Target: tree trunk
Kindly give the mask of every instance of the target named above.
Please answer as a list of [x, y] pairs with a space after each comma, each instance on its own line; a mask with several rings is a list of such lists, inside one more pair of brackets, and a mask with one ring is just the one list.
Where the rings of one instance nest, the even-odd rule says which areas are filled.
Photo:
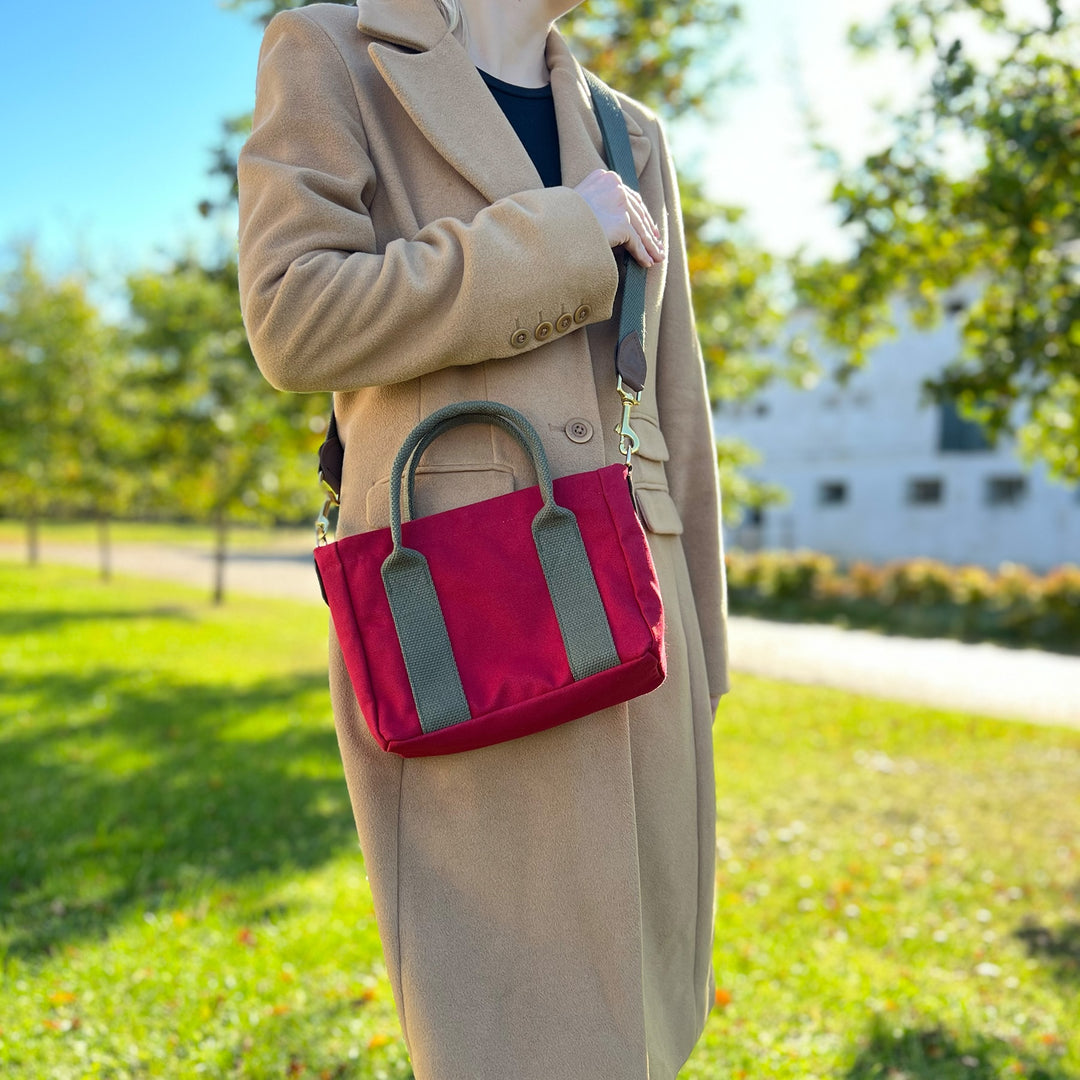
[[102, 580], [106, 582], [111, 581], [112, 575], [112, 556], [110, 526], [109, 518], [102, 512], [98, 517], [97, 522], [100, 574]]
[[214, 572], [213, 603], [220, 606], [224, 600], [225, 568], [227, 553], [227, 516], [224, 508], [215, 512], [216, 539], [214, 557]]
[[39, 521], [36, 507], [31, 509], [26, 519], [27, 533], [27, 561], [30, 566], [37, 566], [39, 562], [40, 547], [39, 542]]

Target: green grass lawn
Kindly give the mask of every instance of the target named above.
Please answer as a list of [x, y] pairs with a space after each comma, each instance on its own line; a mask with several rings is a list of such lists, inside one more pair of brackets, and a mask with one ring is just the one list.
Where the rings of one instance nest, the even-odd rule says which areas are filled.
[[[0, 565], [0, 1075], [13, 1078], [152, 1077], [328, 1077], [405, 1079], [411, 1075], [398, 1032], [334, 740], [324, 676], [325, 612], [317, 606], [236, 599], [214, 611], [197, 592], [138, 580], [99, 585], [90, 571]], [[848, 1080], [1080, 1078], [1080, 733], [1007, 723], [738, 676], [716, 724], [720, 838], [716, 951], [718, 1005], [684, 1078], [844, 1078]]]
[[[213, 547], [215, 536], [212, 526], [192, 523], [117, 521], [109, 523], [109, 535], [113, 543], [139, 543], [175, 545], [207, 549]], [[311, 525], [280, 527], [238, 524], [230, 525], [228, 533], [230, 547], [258, 550], [293, 549], [306, 545], [314, 536], [314, 510]], [[43, 544], [54, 543], [96, 545], [98, 541], [98, 526], [93, 521], [59, 521], [47, 520], [40, 524], [40, 539]], [[26, 526], [23, 521], [0, 518], [0, 545], [17, 550], [24, 550], [26, 545]]]

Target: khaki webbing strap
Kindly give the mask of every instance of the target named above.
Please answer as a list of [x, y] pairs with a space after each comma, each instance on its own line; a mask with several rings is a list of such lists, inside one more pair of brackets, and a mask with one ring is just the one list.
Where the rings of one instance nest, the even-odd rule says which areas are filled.
[[[625, 265], [619, 321], [616, 369], [624, 384], [639, 393], [643, 390], [648, 372], [645, 351], [645, 325], [646, 269], [628, 255]], [[636, 192], [640, 190], [624, 116], [615, 93], [592, 73], [585, 71], [603, 137], [606, 158], [611, 169], [618, 172], [624, 184]]]

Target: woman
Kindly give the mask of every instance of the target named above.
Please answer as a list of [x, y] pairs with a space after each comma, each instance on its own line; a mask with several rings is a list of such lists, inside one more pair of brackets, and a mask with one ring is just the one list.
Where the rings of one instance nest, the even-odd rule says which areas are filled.
[[[633, 423], [642, 440], [633, 476], [666, 606], [668, 678], [648, 696], [535, 736], [464, 754], [406, 760], [380, 750], [365, 727], [335, 641], [331, 641], [331, 684], [338, 737], [398, 1013], [418, 1080], [668, 1080], [695, 1046], [711, 1002], [715, 816], [710, 727], [718, 698], [727, 690], [725, 590], [710, 417], [690, 301], [676, 185], [661, 126], [646, 108], [622, 98], [642, 195], [638, 200], [603, 164], [601, 139], [584, 76], [552, 23], [575, 4], [565, 0], [361, 0], [355, 8], [323, 3], [280, 14], [269, 24], [261, 53], [253, 132], [240, 157], [241, 284], [245, 321], [259, 367], [276, 387], [294, 391], [332, 391], [346, 453], [338, 535], [387, 526], [389, 465], [406, 434], [421, 418], [451, 401], [487, 398], [519, 408], [541, 433], [557, 477], [619, 461], [612, 310], [619, 282], [614, 248], [624, 247], [649, 270], [646, 317], [649, 382]], [[417, 513], [433, 513], [536, 482], [517, 443], [491, 428], [468, 425], [441, 437], [425, 455], [417, 485]], [[552, 135], [520, 123], [512, 101], [515, 87], [548, 109]]]

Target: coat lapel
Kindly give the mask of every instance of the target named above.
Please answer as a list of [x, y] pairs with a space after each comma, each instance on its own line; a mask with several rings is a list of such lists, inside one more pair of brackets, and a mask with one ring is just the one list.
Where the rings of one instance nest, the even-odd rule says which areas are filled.
[[375, 42], [368, 49], [374, 63], [419, 130], [442, 156], [490, 202], [519, 191], [542, 187], [542, 182], [521, 142], [459, 42], [449, 32], [430, 50], [409, 54]]
[[[557, 30], [552, 30], [547, 43], [547, 58], [557, 115], [563, 184], [573, 188], [595, 169], [607, 167], [603, 151], [603, 140], [584, 73]], [[652, 144], [633, 117], [625, 115], [636, 171], [640, 177], [651, 154]]]
[[[358, 29], [376, 39], [368, 48], [375, 65], [414, 123], [441, 156], [490, 202], [543, 184], [530, 158], [460, 42], [451, 34], [431, 0], [358, 0]], [[560, 34], [554, 29], [548, 37], [547, 56], [558, 125], [563, 184], [573, 187], [595, 169], [604, 167], [601, 135], [584, 75]], [[627, 117], [631, 146], [639, 176], [651, 152], [651, 144], [632, 117]]]

